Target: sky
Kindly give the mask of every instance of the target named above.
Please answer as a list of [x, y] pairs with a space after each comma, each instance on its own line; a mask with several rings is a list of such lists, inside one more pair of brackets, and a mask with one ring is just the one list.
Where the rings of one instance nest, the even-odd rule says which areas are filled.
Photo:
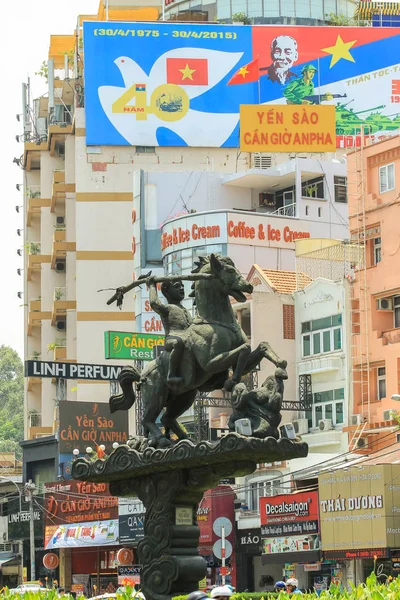
[[16, 184], [23, 182], [23, 173], [19, 167], [12, 162], [14, 157], [20, 157], [23, 153], [23, 143], [17, 143], [15, 136], [23, 133], [22, 122], [16, 121], [16, 114], [21, 113], [22, 107], [22, 96], [21, 85], [30, 77], [32, 97], [37, 97], [46, 92], [45, 80], [34, 73], [39, 70], [42, 62], [47, 59], [51, 34], [73, 34], [78, 14], [96, 14], [100, 0], [71, 0], [64, 2], [57, 0], [14, 0], [6, 3], [3, 22], [3, 32], [0, 38], [0, 45], [2, 60], [2, 91], [0, 95], [0, 113], [2, 146], [0, 150], [0, 176], [3, 190], [0, 208], [0, 260], [2, 280], [0, 302], [0, 345], [8, 345], [15, 349], [23, 358], [23, 343], [24, 299], [20, 300], [16, 294], [23, 289], [23, 277], [17, 275], [17, 269], [23, 267], [23, 258], [17, 255], [17, 249], [23, 247], [23, 238], [17, 235], [17, 228], [23, 228], [23, 215], [16, 212], [15, 207], [23, 202], [22, 192], [16, 191]]

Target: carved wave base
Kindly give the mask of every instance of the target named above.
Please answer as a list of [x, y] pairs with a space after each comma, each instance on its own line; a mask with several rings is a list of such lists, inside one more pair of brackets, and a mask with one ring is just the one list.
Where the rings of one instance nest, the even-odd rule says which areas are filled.
[[79, 480], [111, 483], [110, 490], [113, 496], [124, 497], [137, 496], [143, 503], [146, 509], [144, 528], [144, 539], [138, 543], [138, 554], [140, 563], [143, 567], [141, 578], [142, 590], [147, 600], [167, 600], [176, 595], [185, 594], [198, 589], [198, 583], [206, 575], [206, 562], [199, 554], [199, 530], [196, 518], [198, 505], [205, 491], [216, 486], [222, 478], [247, 475], [255, 471], [257, 463], [279, 461], [308, 456], [307, 444], [297, 441], [269, 438], [262, 440], [230, 433], [217, 443], [202, 442], [195, 444], [185, 439], [169, 449], [156, 449], [149, 447], [142, 452], [126, 446], [120, 446], [106, 458], [92, 461], [81, 458], [74, 461], [72, 468], [72, 477]]

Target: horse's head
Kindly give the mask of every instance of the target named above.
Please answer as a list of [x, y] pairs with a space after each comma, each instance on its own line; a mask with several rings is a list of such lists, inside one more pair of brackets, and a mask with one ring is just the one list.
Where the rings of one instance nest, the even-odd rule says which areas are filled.
[[209, 272], [221, 283], [226, 294], [232, 296], [237, 302], [245, 302], [246, 298], [245, 293], [250, 293], [253, 291], [253, 287], [249, 282], [245, 280], [235, 266], [232, 260], [228, 257], [218, 257], [212, 253], [209, 258]]

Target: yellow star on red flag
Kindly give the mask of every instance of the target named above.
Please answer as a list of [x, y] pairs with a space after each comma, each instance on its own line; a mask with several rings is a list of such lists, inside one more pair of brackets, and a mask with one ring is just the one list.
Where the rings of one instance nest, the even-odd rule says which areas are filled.
[[350, 48], [355, 44], [357, 40], [355, 40], [348, 42], [344, 42], [340, 35], [338, 35], [336, 41], [335, 45], [327, 48], [321, 49], [322, 51], [332, 55], [332, 56], [329, 68], [331, 68], [341, 59], [347, 60], [352, 62], [356, 62], [350, 52]]

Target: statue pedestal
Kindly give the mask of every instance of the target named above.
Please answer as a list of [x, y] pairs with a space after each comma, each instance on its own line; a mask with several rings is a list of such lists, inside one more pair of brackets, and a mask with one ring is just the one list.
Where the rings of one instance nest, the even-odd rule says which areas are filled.
[[73, 478], [85, 481], [110, 482], [110, 492], [115, 496], [129, 497], [136, 496], [142, 501], [146, 509], [144, 529], [145, 538], [138, 544], [139, 561], [142, 566], [141, 585], [146, 600], [168, 600], [175, 595], [188, 593], [198, 588], [198, 582], [206, 575], [206, 562], [199, 554], [199, 529], [196, 518], [198, 505], [205, 491], [217, 485], [222, 478], [247, 475], [255, 471], [257, 463], [278, 461], [307, 456], [308, 448], [304, 442], [270, 438], [263, 440], [231, 433], [216, 443], [202, 442], [195, 444], [186, 439], [167, 449], [156, 449], [149, 447], [140, 452], [127, 446], [120, 446], [107, 458], [94, 461], [80, 458], [73, 462], [72, 473]]

